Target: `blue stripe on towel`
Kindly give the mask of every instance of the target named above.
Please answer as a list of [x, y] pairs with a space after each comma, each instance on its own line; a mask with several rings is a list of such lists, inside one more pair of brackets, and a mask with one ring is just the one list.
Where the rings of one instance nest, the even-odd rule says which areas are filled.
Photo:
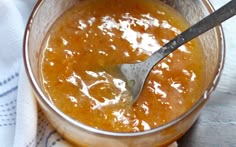
[[7, 84], [9, 82], [13, 80], [14, 79], [19, 77], [19, 73], [16, 73], [10, 76], [6, 79], [2, 81], [0, 81], [0, 87]]
[[18, 88], [18, 86], [16, 86], [12, 88], [11, 89], [4, 92], [0, 94], [0, 98], [5, 96], [17, 90]]

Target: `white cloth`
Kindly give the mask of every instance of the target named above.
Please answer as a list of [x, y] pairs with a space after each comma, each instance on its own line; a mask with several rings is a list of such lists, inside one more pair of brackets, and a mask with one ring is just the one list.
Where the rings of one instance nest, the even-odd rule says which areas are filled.
[[14, 133], [16, 121], [15, 116], [16, 118], [16, 95], [18, 87], [19, 68], [21, 61], [21, 51], [23, 30], [24, 26], [23, 22], [22, 17], [12, 0], [0, 0], [0, 16], [1, 20], [0, 27], [0, 81], [0, 140], [1, 146], [9, 147], [13, 145]]

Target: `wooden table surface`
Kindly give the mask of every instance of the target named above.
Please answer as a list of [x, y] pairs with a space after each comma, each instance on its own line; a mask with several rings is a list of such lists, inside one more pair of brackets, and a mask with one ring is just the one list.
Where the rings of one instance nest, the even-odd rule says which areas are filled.
[[[222, 73], [221, 78], [217, 87], [210, 97], [210, 99], [207, 104], [201, 112], [200, 116], [194, 125], [178, 142], [179, 147], [236, 147], [236, 15], [222, 24], [225, 36], [226, 46], [226, 52], [225, 65]], [[210, 0], [213, 5], [216, 9], [230, 1], [228, 0]]]

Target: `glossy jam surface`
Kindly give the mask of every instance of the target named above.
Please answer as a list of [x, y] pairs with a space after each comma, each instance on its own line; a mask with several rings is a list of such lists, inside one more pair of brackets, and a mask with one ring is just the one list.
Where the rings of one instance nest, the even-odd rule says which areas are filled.
[[64, 113], [78, 121], [88, 125], [99, 129], [117, 132], [132, 132], [143, 131], [160, 126], [176, 118], [188, 110], [199, 98], [201, 94], [203, 81], [204, 65], [202, 57], [202, 48], [196, 40], [192, 41], [181, 47], [156, 65], [151, 72], [146, 82], [140, 97], [136, 103], [131, 106], [129, 103], [130, 99], [129, 92], [126, 88], [126, 84], [111, 67], [123, 63], [132, 63], [144, 60], [163, 45], [182, 31], [188, 26], [185, 20], [174, 10], [160, 2], [156, 2], [149, 0], [88, 0], [80, 2], [66, 12], [57, 20], [48, 33], [42, 46], [41, 65], [42, 84], [51, 101]]

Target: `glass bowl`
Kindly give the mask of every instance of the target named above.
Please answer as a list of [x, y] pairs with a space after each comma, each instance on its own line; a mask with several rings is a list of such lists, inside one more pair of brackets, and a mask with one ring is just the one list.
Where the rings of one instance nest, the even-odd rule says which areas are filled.
[[[43, 40], [50, 27], [53, 23], [62, 13], [73, 5], [79, 1], [77, 0], [38, 0], [38, 1], [30, 17], [25, 31], [23, 51], [24, 60], [24, 64], [35, 96], [44, 113], [50, 122], [61, 135], [75, 144], [81, 146], [102, 146], [113, 147], [117, 146], [121, 147], [132, 146], [165, 146], [175, 141], [183, 135], [193, 124], [199, 116], [200, 111], [207, 101], [210, 94], [216, 86], [220, 76], [224, 61], [224, 38], [222, 30], [220, 26], [217, 27], [200, 36], [199, 39], [204, 49], [204, 59], [206, 63], [206, 79], [203, 87], [205, 90], [202, 96], [189, 110], [174, 120], [159, 127], [148, 131], [132, 133], [118, 133], [100, 130], [93, 128], [74, 120], [63, 113], [56, 107], [51, 102], [47, 97], [40, 85], [39, 59], [41, 46]], [[178, 11], [188, 20], [190, 24], [193, 24], [210, 13], [214, 11], [214, 10], [209, 1], [205, 0], [165, 0], [166, 3]]]

